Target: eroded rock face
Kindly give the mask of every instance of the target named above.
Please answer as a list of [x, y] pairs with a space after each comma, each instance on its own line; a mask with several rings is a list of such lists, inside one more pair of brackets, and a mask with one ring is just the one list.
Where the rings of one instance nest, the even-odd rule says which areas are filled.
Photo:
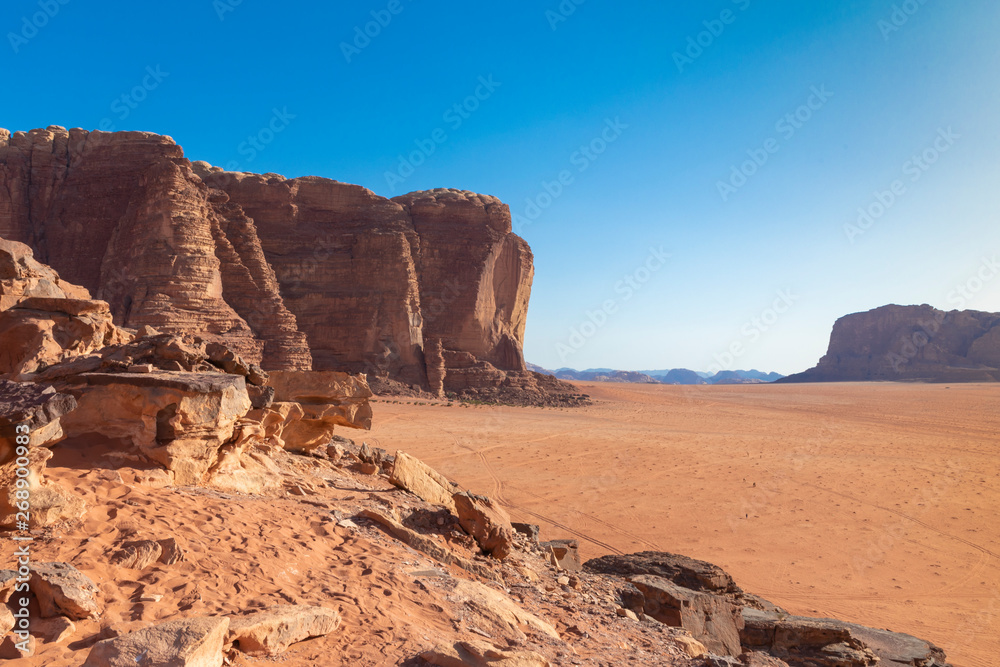
[[[531, 249], [512, 232], [509, 208], [496, 198], [455, 190], [419, 192], [388, 200], [363, 188], [317, 177], [288, 179], [272, 174], [227, 173], [204, 163], [190, 163], [171, 138], [152, 134], [87, 132], [54, 127], [15, 133], [0, 145], [0, 237], [27, 244], [42, 261], [109, 303], [117, 325], [137, 328], [148, 324], [166, 333], [197, 331], [205, 338], [222, 340], [245, 358], [271, 369], [336, 370], [370, 374], [442, 391], [442, 350], [465, 353], [489, 365], [480, 369], [498, 377], [525, 372], [522, 345], [533, 272]], [[20, 293], [53, 296], [43, 275], [29, 276], [23, 266]], [[428, 373], [425, 342], [434, 339], [439, 346]], [[469, 372], [461, 372], [453, 386], [468, 385]], [[23, 245], [11, 255], [25, 256]]]
[[783, 379], [778, 382], [883, 381], [918, 380], [948, 382], [985, 382], [1000, 381], [1000, 314], [975, 311], [940, 311], [928, 305], [912, 306], [889, 305], [866, 312], [849, 315], [838, 320], [834, 325], [827, 354], [810, 370]]
[[[90, 132], [54, 127], [13, 134], [0, 151], [0, 237], [29, 244], [38, 259], [110, 304], [117, 324], [134, 328], [149, 324], [167, 333], [197, 331], [206, 337], [219, 337], [247, 358], [276, 367], [308, 368], [311, 362], [307, 345], [292, 316], [284, 307], [249, 227], [235, 213], [225, 210], [225, 193], [212, 193], [193, 172], [181, 149], [169, 137], [137, 132], [118, 133]], [[267, 317], [259, 317], [257, 303], [266, 308]], [[255, 329], [246, 320], [254, 317]]]
[[201, 483], [210, 469], [217, 463], [221, 446], [233, 437], [235, 425], [251, 408], [244, 377], [219, 373], [157, 372], [143, 374], [117, 373], [86, 373], [72, 377], [67, 391], [78, 396], [78, 409], [63, 419], [64, 430], [71, 436], [94, 433], [129, 442], [151, 460], [173, 472], [176, 483], [180, 485]]

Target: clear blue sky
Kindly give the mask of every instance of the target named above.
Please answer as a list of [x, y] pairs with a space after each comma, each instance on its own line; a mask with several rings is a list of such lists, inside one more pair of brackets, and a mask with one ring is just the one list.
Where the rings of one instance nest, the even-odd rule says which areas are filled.
[[[323, 176], [360, 184], [386, 196], [439, 186], [491, 193], [509, 203], [536, 255], [536, 273], [526, 342], [527, 359], [546, 366], [653, 368], [755, 367], [789, 373], [811, 366], [825, 350], [830, 327], [842, 315], [894, 302], [1000, 311], [1000, 274], [985, 262], [1000, 252], [1000, 80], [1000, 5], [993, 0], [909, 0], [894, 18], [892, 0], [842, 1], [717, 0], [682, 3], [586, 1], [559, 15], [560, 1], [484, 3], [389, 0], [337, 3], [206, 0], [160, 3], [8, 0], [0, 11], [3, 112], [0, 126], [15, 130], [57, 125], [153, 131], [174, 136], [191, 158], [250, 171]], [[844, 225], [856, 224], [861, 206], [879, 214], [878, 192], [890, 192], [895, 200], [850, 241]], [[275, 110], [288, 117], [258, 150], [246, 141], [271, 123]], [[398, 158], [420, 148], [435, 148], [410, 175]], [[585, 324], [605, 304], [611, 312], [600, 327]], [[790, 290], [790, 305], [769, 313], [782, 290]], [[745, 183], [731, 172], [755, 156], [762, 166], [747, 164]], [[736, 342], [742, 353], [727, 365], [723, 353]], [[654, 272], [659, 263], [650, 248], [672, 255]], [[934, 164], [908, 162], [927, 151]], [[561, 193], [549, 201], [542, 182]], [[968, 299], [953, 291], [966, 284]], [[385, 174], [407, 175], [401, 184]]]

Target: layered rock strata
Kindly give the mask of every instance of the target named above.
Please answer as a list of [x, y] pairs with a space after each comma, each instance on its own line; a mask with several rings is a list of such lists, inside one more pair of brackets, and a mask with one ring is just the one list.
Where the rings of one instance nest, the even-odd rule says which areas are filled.
[[273, 174], [228, 173], [201, 162], [191, 164], [171, 137], [139, 132], [103, 133], [52, 127], [0, 136], [0, 237], [28, 245], [38, 259], [108, 303], [116, 325], [136, 329], [148, 325], [166, 333], [196, 332], [202, 339], [220, 341], [246, 359], [272, 370], [338, 370], [415, 385], [438, 394], [484, 388], [498, 393], [550, 393], [554, 386], [526, 370], [522, 349], [534, 262], [528, 244], [511, 232], [510, 209], [496, 198], [457, 190], [434, 190], [385, 199], [362, 187], [315, 177], [289, 179]]

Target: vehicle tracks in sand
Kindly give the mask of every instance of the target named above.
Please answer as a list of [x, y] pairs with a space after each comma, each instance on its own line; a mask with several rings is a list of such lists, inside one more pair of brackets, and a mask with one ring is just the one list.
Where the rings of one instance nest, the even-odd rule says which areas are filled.
[[1000, 555], [982, 546], [963, 538], [941, 530], [915, 517], [900, 511], [844, 493], [818, 485], [800, 481], [801, 485], [845, 498], [854, 502], [876, 508], [896, 515], [923, 527], [932, 532], [964, 544], [993, 558], [1000, 560]]
[[[566, 525], [552, 517], [534, 511], [513, 502], [506, 496], [507, 485], [500, 476], [486, 454], [485, 448], [479, 450], [463, 445], [469, 452], [476, 455], [482, 463], [485, 470], [493, 482], [493, 497], [501, 506], [529, 515], [566, 531], [578, 538], [593, 544], [616, 554], [623, 555], [623, 551], [611, 545], [581, 531]], [[603, 525], [613, 531], [658, 551], [663, 551], [658, 545], [594, 516], [577, 510], [570, 511], [596, 523]], [[519, 492], [544, 501], [542, 497], [522, 489], [515, 489]]]

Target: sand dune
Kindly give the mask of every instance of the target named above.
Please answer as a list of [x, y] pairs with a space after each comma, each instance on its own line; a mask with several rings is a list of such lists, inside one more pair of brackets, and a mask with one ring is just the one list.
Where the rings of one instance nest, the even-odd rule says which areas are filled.
[[1000, 512], [1000, 386], [872, 384], [689, 387], [580, 384], [596, 400], [593, 407], [571, 410], [441, 406], [377, 403], [372, 437], [383, 447], [409, 450], [466, 487], [500, 497], [517, 520], [539, 522], [548, 538], [578, 536], [585, 558], [613, 552], [665, 550], [715, 562], [731, 572], [741, 585], [799, 614], [835, 617], [917, 635], [943, 646], [956, 667], [993, 667], [1000, 652], [1000, 536], [995, 518]]

